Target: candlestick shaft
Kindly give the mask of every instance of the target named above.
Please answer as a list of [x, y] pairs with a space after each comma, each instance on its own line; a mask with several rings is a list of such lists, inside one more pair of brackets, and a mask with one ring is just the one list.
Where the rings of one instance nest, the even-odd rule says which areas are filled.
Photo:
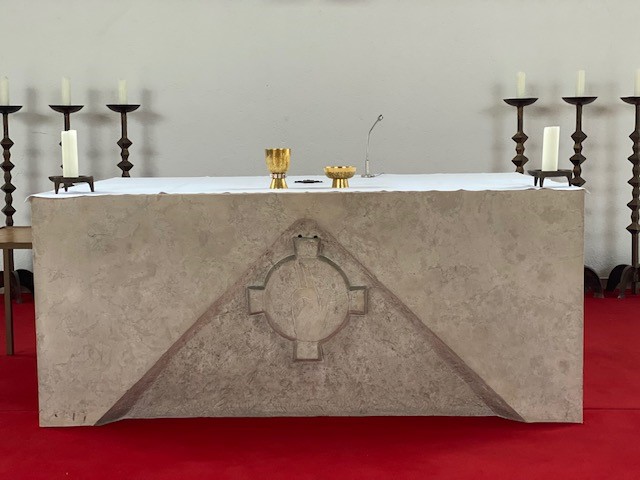
[[524, 132], [524, 107], [532, 104], [536, 102], [538, 98], [509, 98], [503, 100], [509, 105], [517, 107], [517, 132], [511, 139], [516, 142], [516, 156], [512, 159], [512, 163], [516, 166], [516, 172], [520, 173], [524, 173], [524, 166], [529, 160], [524, 154], [525, 149], [524, 144], [529, 137]]
[[633, 164], [632, 173], [632, 177], [628, 182], [632, 187], [632, 201], [627, 205], [631, 210], [631, 224], [626, 228], [632, 235], [632, 266], [636, 268], [640, 267], [638, 263], [638, 235], [640, 232], [640, 143], [640, 104], [635, 104], [635, 130], [630, 136], [633, 142], [633, 154], [628, 159]]
[[525, 148], [524, 144], [529, 137], [524, 132], [524, 107], [520, 105], [517, 108], [517, 133], [512, 138], [516, 143], [516, 156], [511, 160], [516, 166], [516, 173], [524, 173], [524, 165], [528, 162], [528, 158], [524, 154]]
[[631, 224], [626, 228], [632, 234], [632, 244], [631, 265], [625, 273], [619, 287], [620, 293], [623, 297], [627, 284], [630, 285], [633, 294], [638, 294], [640, 290], [640, 268], [638, 247], [639, 249], [638, 235], [640, 232], [640, 103], [635, 102], [635, 128], [630, 137], [633, 142], [633, 154], [627, 158], [633, 164], [632, 173], [632, 177], [628, 182], [632, 187], [632, 201], [626, 205], [631, 209]]
[[11, 171], [14, 167], [10, 160], [10, 149], [14, 144], [9, 137], [8, 118], [8, 113], [3, 112], [3, 140], [0, 142], [3, 148], [3, 162], [0, 166], [4, 172], [4, 183], [2, 187], [2, 191], [5, 192], [5, 205], [2, 211], [5, 214], [6, 218], [5, 222], [6, 226], [13, 226], [13, 216], [16, 211], [12, 204], [13, 201], [12, 194], [15, 190], [15, 186], [11, 183], [12, 179]]
[[121, 137], [117, 144], [121, 149], [121, 155], [122, 161], [117, 165], [122, 171], [122, 177], [130, 177], [129, 172], [134, 165], [128, 160], [130, 154], [129, 152], [129, 148], [132, 144], [127, 135], [127, 116], [126, 112], [121, 112]]
[[592, 103], [598, 98], [596, 97], [575, 96], [577, 97], [562, 97], [565, 102], [576, 106], [576, 127], [574, 133], [570, 136], [574, 141], [574, 147], [573, 145], [574, 154], [569, 159], [574, 166], [573, 171], [573, 177], [570, 183], [575, 186], [582, 186], [587, 182], [581, 177], [582, 171], [581, 166], [587, 159], [582, 155], [583, 143], [587, 136], [582, 130], [582, 118], [583, 106]]
[[571, 137], [574, 141], [574, 154], [570, 158], [571, 163], [574, 165], [573, 172], [573, 176], [571, 184], [575, 186], [582, 186], [586, 181], [581, 176], [582, 171], [581, 169], [581, 165], [586, 159], [582, 154], [582, 143], [588, 137], [582, 130], [582, 104], [576, 104], [576, 128]]
[[132, 112], [138, 109], [141, 105], [127, 104], [108, 104], [107, 107], [114, 112], [120, 113], [121, 117], [121, 137], [116, 144], [121, 148], [121, 160], [117, 165], [122, 171], [122, 177], [130, 177], [129, 172], [134, 165], [129, 160], [129, 148], [132, 144], [128, 137], [127, 130], [127, 113]]

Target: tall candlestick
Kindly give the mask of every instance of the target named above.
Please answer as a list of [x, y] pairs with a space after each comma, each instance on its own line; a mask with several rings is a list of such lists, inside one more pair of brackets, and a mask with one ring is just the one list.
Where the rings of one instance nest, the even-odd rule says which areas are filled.
[[68, 77], [62, 77], [61, 90], [61, 104], [64, 105], [71, 105], [71, 104], [70, 81]]
[[63, 177], [78, 177], [79, 173], [78, 164], [77, 130], [61, 131], [62, 155], [63, 173]]
[[119, 80], [118, 87], [118, 103], [123, 105], [128, 103], [127, 94], [127, 84], [126, 80]]
[[559, 140], [560, 132], [560, 126], [554, 126], [550, 127], [545, 127], [543, 137], [542, 160], [542, 171], [558, 171]]
[[577, 73], [576, 88], [576, 97], [580, 97], [584, 96], [585, 92], [585, 71], [580, 69]]
[[15, 165], [11, 161], [11, 157], [10, 150], [14, 143], [9, 137], [9, 115], [20, 110], [22, 106], [12, 105], [2, 105], [0, 108], [0, 114], [2, 115], [3, 135], [0, 145], [3, 151], [3, 161], [1, 165], [1, 169], [4, 173], [4, 184], [0, 188], [5, 194], [5, 205], [2, 211], [6, 216], [6, 226], [13, 226], [13, 215], [16, 211], [12, 204], [13, 200], [12, 195], [16, 188], [12, 183], [12, 176], [11, 172]]
[[10, 102], [9, 101], [9, 82], [7, 77], [5, 76], [0, 79], [0, 105], [3, 105], [8, 106]]
[[517, 98], [523, 98], [525, 95], [526, 76], [524, 72], [518, 72], [516, 78], [517, 76], [516, 94]]
[[635, 75], [635, 79], [634, 96], [640, 96], [640, 69], [637, 69]]
[[129, 147], [133, 144], [127, 135], [127, 114], [136, 110], [141, 106], [139, 105], [125, 104], [111, 104], [106, 106], [111, 110], [121, 114], [121, 129], [122, 135], [117, 144], [121, 149], [121, 156], [122, 160], [117, 165], [122, 171], [122, 177], [130, 177], [129, 171], [132, 169], [133, 165], [129, 160]]

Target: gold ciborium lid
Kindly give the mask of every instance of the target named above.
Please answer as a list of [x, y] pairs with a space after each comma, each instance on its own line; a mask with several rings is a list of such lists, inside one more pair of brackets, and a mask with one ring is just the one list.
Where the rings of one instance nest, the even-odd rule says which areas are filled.
[[273, 149], [265, 149], [265, 157], [267, 166], [271, 174], [271, 179], [270, 189], [284, 189], [288, 188], [285, 178], [290, 164], [290, 148], [275, 148]]
[[326, 176], [332, 179], [332, 188], [345, 188], [349, 187], [348, 179], [354, 176], [356, 171], [356, 167], [352, 166], [326, 166], [324, 169]]

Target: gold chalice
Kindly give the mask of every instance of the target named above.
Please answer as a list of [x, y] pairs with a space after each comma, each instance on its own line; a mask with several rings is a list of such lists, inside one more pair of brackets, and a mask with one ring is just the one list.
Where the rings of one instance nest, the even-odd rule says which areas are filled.
[[290, 163], [290, 148], [277, 148], [275, 149], [265, 149], [266, 163], [271, 175], [270, 189], [284, 189], [288, 188], [286, 181], [286, 173], [288, 170]]
[[350, 166], [328, 166], [324, 168], [326, 176], [332, 179], [332, 188], [348, 188], [349, 186], [348, 179], [354, 176], [356, 171], [356, 167]]

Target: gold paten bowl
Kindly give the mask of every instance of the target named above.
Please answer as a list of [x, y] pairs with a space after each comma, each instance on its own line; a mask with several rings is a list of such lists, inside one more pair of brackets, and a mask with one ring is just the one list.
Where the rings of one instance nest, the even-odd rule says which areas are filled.
[[328, 166], [324, 168], [326, 176], [332, 179], [332, 188], [345, 188], [349, 187], [348, 179], [354, 176], [356, 171], [356, 167], [350, 166]]

